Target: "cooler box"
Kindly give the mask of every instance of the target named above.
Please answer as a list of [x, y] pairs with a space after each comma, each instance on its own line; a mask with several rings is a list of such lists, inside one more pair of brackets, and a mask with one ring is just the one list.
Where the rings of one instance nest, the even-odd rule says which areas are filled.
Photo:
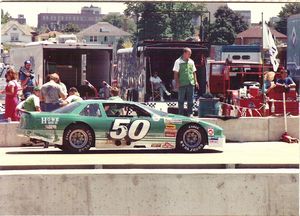
[[217, 98], [199, 98], [198, 116], [200, 117], [204, 117], [210, 115], [218, 115], [219, 110], [218, 109], [217, 104], [219, 101], [219, 99]]
[[259, 87], [254, 86], [250, 86], [249, 88], [249, 92], [251, 96], [255, 98], [259, 96]]

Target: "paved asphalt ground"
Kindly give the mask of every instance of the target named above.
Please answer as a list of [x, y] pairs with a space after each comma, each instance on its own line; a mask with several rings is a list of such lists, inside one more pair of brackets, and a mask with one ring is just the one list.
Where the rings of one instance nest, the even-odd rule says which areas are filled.
[[121, 151], [101, 150], [91, 149], [87, 154], [66, 154], [59, 150], [52, 147], [45, 149], [41, 146], [0, 148], [0, 170], [19, 169], [51, 169], [57, 168], [61, 169], [70, 168], [118, 168], [297, 168], [299, 161], [299, 144], [290, 144], [279, 142], [249, 142], [245, 143], [228, 143], [221, 149], [212, 149], [208, 148], [202, 153], [195, 153], [191, 154], [185, 153], [178, 153], [171, 151], [147, 151], [143, 150], [129, 151]]

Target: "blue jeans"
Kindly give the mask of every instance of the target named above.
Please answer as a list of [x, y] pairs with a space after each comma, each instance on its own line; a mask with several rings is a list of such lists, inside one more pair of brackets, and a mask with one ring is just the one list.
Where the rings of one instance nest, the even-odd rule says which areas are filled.
[[186, 85], [188, 86], [183, 86], [179, 87], [178, 96], [178, 101], [179, 115], [184, 115], [184, 104], [186, 98], [187, 100], [187, 105], [188, 109], [187, 114], [190, 115], [193, 113], [193, 106], [194, 90], [194, 86], [192, 85]]

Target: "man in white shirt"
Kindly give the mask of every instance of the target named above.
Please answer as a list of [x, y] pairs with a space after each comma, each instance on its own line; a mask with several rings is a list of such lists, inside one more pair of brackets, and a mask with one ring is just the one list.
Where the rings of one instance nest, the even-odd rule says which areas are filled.
[[79, 92], [78, 91], [75, 87], [71, 87], [69, 90], [69, 96], [63, 101], [61, 105], [63, 105], [61, 106], [67, 105], [74, 102], [79, 102], [83, 100], [80, 96]]
[[154, 74], [151, 78], [150, 76], [150, 80], [152, 87], [153, 90], [159, 90], [160, 92], [160, 97], [161, 101], [164, 101], [164, 93], [165, 91], [166, 95], [170, 96], [172, 94], [168, 91], [167, 90], [165, 86], [162, 82], [161, 78], [159, 77], [157, 72], [154, 72]]
[[197, 69], [196, 69], [194, 61], [190, 58], [192, 53], [191, 49], [187, 47], [183, 49], [183, 53], [182, 56], [175, 61], [173, 69], [174, 73], [174, 78], [176, 82], [176, 85], [178, 89], [178, 103], [179, 113], [180, 115], [184, 115], [184, 103], [186, 99], [188, 107], [188, 108], [187, 112], [188, 116], [193, 116], [193, 107], [194, 91], [194, 87], [199, 88], [199, 87], [196, 74]]

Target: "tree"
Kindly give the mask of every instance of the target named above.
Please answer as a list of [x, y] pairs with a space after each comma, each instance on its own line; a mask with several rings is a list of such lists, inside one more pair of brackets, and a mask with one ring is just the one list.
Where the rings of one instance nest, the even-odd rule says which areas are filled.
[[194, 18], [198, 18], [203, 12], [205, 7], [201, 4], [185, 3], [177, 3], [173, 4], [171, 3], [173, 6], [170, 11], [169, 13], [170, 31], [171, 29], [172, 38], [175, 40], [183, 40], [187, 38], [187, 37], [191, 37], [195, 35], [195, 26], [194, 26], [192, 21]]
[[214, 24], [211, 26], [210, 35], [210, 41], [212, 44], [225, 45], [229, 44], [233, 44], [236, 34], [240, 33], [248, 28], [248, 26], [246, 22], [244, 22], [243, 18], [240, 14], [235, 12], [226, 6], [221, 6], [216, 12], [214, 15], [216, 19]]
[[193, 24], [193, 19], [200, 15], [203, 11], [205, 7], [201, 4], [183, 3], [162, 3], [144, 2], [142, 3], [127, 3], [127, 8], [124, 13], [128, 16], [134, 17], [137, 21], [137, 28], [140, 40], [149, 39], [159, 40], [165, 38], [171, 38], [175, 40], [182, 40], [195, 35], [195, 27]]
[[5, 24], [6, 23], [9, 21], [10, 21], [11, 17], [9, 13], [7, 11], [5, 14], [3, 9], [1, 9], [1, 24]]
[[216, 19], [217, 20], [221, 20], [225, 21], [233, 27], [235, 33], [239, 33], [246, 30], [248, 28], [248, 24], [244, 21], [242, 16], [238, 13], [235, 12], [227, 6], [220, 6], [214, 15]]
[[219, 19], [217, 19], [215, 23], [211, 26], [210, 34], [209, 39], [210, 37], [210, 43], [216, 45], [229, 45], [234, 43], [236, 33], [235, 33], [234, 29], [231, 25], [231, 24], [225, 21], [223, 21]]
[[122, 14], [111, 13], [111, 14], [106, 15], [103, 19], [104, 22], [107, 22], [119, 28], [123, 29], [123, 30], [132, 34], [133, 33], [136, 31], [136, 26], [134, 20], [131, 19]]
[[284, 34], [287, 34], [287, 21], [288, 17], [294, 14], [299, 14], [300, 12], [300, 3], [299, 3], [293, 2], [295, 3], [289, 3], [284, 5], [279, 13], [278, 17], [280, 18], [278, 22], [275, 25], [276, 30]]
[[78, 33], [80, 30], [79, 26], [76, 24], [72, 23], [68, 23], [64, 29], [63, 28], [63, 32], [70, 33]]
[[148, 39], [155, 40], [159, 40], [163, 38], [167, 28], [166, 22], [167, 20], [167, 15], [162, 13], [160, 13], [160, 4], [149, 2], [134, 3], [128, 2], [130, 3], [125, 3], [127, 4], [127, 8], [125, 10], [125, 15], [136, 18], [137, 22], [137, 26], [138, 34], [140, 40]]

